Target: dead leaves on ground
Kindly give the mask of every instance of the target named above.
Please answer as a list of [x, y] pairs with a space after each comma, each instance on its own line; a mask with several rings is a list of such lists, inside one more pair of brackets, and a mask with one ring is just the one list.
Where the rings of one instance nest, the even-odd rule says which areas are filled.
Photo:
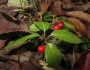
[[80, 32], [82, 35], [86, 35], [86, 27], [85, 26], [79, 19], [75, 18], [67, 18], [68, 22], [71, 24], [75, 26], [76, 30]]
[[[2, 49], [4, 47], [6, 43], [9, 38], [9, 37], [14, 36], [9, 33], [13, 32], [17, 32], [30, 33], [30, 29], [29, 31], [27, 24], [23, 21], [19, 20], [13, 16], [17, 15], [15, 14], [17, 13], [12, 10], [18, 9], [16, 7], [12, 7], [6, 8], [8, 7], [3, 7], [1, 8], [0, 9], [0, 36], [1, 34], [0, 39], [0, 49]], [[3, 37], [2, 33], [3, 35], [4, 33], [4, 39]]]
[[[59, 15], [59, 16], [64, 14], [66, 18], [67, 15], [67, 20], [70, 24], [74, 25], [77, 31], [78, 32], [83, 36], [85, 36], [89, 38], [90, 40], [90, 14], [87, 14], [90, 13], [89, 11], [90, 7], [90, 2], [89, 2], [85, 4], [81, 2], [73, 3], [71, 3], [71, 0], [65, 0], [59, 1], [61, 0], [56, 0], [54, 1], [50, 0], [49, 2], [45, 3], [43, 2], [39, 4], [40, 8], [40, 12], [43, 13], [47, 11], [49, 11], [53, 14], [55, 15]], [[14, 35], [16, 34], [14, 33], [21, 32], [26, 33], [30, 33], [29, 28], [28, 30], [27, 24], [23, 21], [19, 20], [13, 16], [17, 15], [16, 14], [16, 12], [12, 11], [16, 9], [16, 7], [2, 8], [4, 7], [0, 8], [0, 49], [2, 49], [6, 44], [8, 40], [10, 38]], [[89, 61], [90, 63], [90, 54], [89, 54], [90, 52], [86, 52], [82, 54], [81, 53], [81, 57], [79, 54], [80, 58], [80, 69], [83, 70], [88, 70], [90, 69], [89, 65], [90, 65]], [[31, 70], [29, 69], [33, 70], [31, 69], [35, 70], [39, 70], [37, 64], [36, 65], [36, 66], [28, 62], [24, 62], [24, 60], [21, 64], [21, 66], [22, 70]], [[72, 59], [71, 68], [73, 69], [74, 66], [76, 61], [76, 52], [73, 52]], [[14, 67], [10, 70], [20, 70], [20, 65], [17, 63], [15, 63]], [[10, 67], [10, 64], [6, 64], [6, 68], [7, 69], [8, 69], [13, 66], [11, 65]], [[0, 0], [0, 4], [5, 2], [7, 0]], [[26, 59], [26, 57], [21, 59], [24, 59], [22, 60]], [[3, 65], [6, 63], [4, 63], [0, 64]], [[56, 70], [54, 69], [52, 68], [51, 70]], [[66, 70], [64, 69], [62, 67], [62, 70]], [[48, 67], [45, 64], [46, 68]], [[3, 67], [1, 68], [5, 68], [5, 66]], [[9, 44], [11, 41], [8, 42]], [[42, 21], [42, 19], [39, 20]], [[29, 61], [28, 58], [27, 60]], [[60, 68], [61, 70], [61, 67], [59, 67]], [[85, 13], [86, 11], [87, 13]], [[43, 63], [42, 61], [41, 63]], [[55, 69], [57, 70], [59, 69]], [[41, 15], [42, 17], [42, 14]]]
[[79, 61], [80, 65], [80, 70], [90, 70], [90, 50], [87, 51], [81, 54]]
[[73, 25], [74, 25], [77, 30], [81, 33], [81, 35], [88, 37], [90, 40], [90, 21], [89, 17], [90, 19], [90, 14], [85, 13], [80, 11], [74, 11], [70, 12], [67, 12], [66, 15], [72, 18], [67, 18], [68, 22], [69, 22]]
[[44, 2], [39, 4], [40, 8], [40, 10], [42, 13], [46, 12], [49, 8], [52, 2], [52, 0], [49, 1], [51, 2], [46, 3]]
[[57, 15], [62, 15], [62, 2], [60, 1], [55, 1], [51, 6], [50, 10], [52, 14]]
[[5, 0], [0, 0], [0, 4], [5, 3], [7, 1]]
[[21, 67], [19, 64], [14, 67], [13, 70], [22, 70], [20, 69], [25, 70], [40, 70], [40, 69], [28, 62], [23, 62], [21, 65]]
[[8, 33], [11, 32], [15, 32], [19, 31], [24, 32], [28, 32], [29, 33], [30, 32], [25, 22], [23, 21], [21, 21], [15, 18], [14, 17], [7, 14], [1, 11], [0, 12], [0, 34]]
[[[82, 3], [79, 4], [79, 1], [76, 5], [76, 3], [72, 3], [68, 0], [69, 1], [63, 1], [65, 0], [61, 1], [57, 0], [52, 3], [51, 2], [47, 3], [47, 7], [43, 7], [45, 6], [43, 5], [40, 6], [45, 8], [41, 8], [41, 12], [42, 10], [42, 9], [46, 8], [47, 10], [43, 11], [43, 12], [47, 11], [49, 8], [50, 6], [50, 12], [55, 15], [61, 15], [65, 14], [67, 16], [71, 18], [67, 18], [68, 22], [69, 22], [75, 26], [78, 32], [80, 32], [81, 35], [84, 36], [88, 37], [90, 40], [90, 27], [89, 29], [90, 24], [90, 20], [89, 17], [90, 19], [90, 14], [87, 14], [90, 12], [86, 13], [85, 12], [86, 10], [87, 12], [90, 6], [90, 3], [89, 5], [90, 2], [89, 2], [85, 4], [84, 3], [80, 4]], [[63, 9], [65, 9], [65, 11], [67, 10], [71, 10], [73, 11], [68, 11], [65, 13]]]
[[4, 40], [1, 36], [0, 39], [1, 42], [0, 43], [3, 45], [0, 45], [0, 48], [4, 47], [5, 43], [7, 40], [11, 35], [9, 33], [9, 35], [6, 33], [17, 32], [21, 32], [30, 33], [29, 28], [28, 30], [27, 24], [23, 21], [21, 21], [15, 18], [14, 17], [7, 14], [0, 10], [0, 35], [3, 34], [7, 34], [9, 36], [5, 36]]
[[90, 23], [90, 14], [85, 13], [80, 11], [73, 11], [71, 12], [67, 12], [66, 15], [68, 16], [77, 18], [81, 20], [82, 21], [86, 21], [84, 22]]

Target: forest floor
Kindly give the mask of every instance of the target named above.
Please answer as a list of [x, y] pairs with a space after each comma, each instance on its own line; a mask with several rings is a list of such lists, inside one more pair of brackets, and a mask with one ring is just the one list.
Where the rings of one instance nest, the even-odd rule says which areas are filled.
[[[7, 0], [0, 0], [0, 70], [90, 70], [90, 50], [90, 1], [88, 0], [44, 0], [29, 0], [25, 2], [24, 0], [18, 0], [14, 1], [12, 0], [8, 0], [8, 3]], [[78, 36], [78, 37], [83, 38], [84, 41], [85, 39], [84, 43], [83, 43], [79, 45], [73, 45], [73, 49], [71, 43], [69, 46], [71, 47], [66, 46], [68, 47], [63, 48], [64, 50], [63, 54], [63, 58], [59, 66], [57, 66], [53, 68], [48, 67], [46, 62], [45, 61], [43, 54], [37, 52], [37, 46], [36, 48], [34, 44], [33, 46], [32, 40], [27, 40], [22, 43], [19, 44], [15, 46], [10, 48], [5, 46], [15, 41], [19, 38], [32, 33], [32, 31], [30, 31], [29, 27], [33, 22], [34, 21], [43, 22], [42, 15], [42, 14], [46, 12], [49, 12], [53, 14], [54, 15], [58, 16], [62, 16], [66, 17], [67, 21], [74, 26], [76, 30], [72, 30], [72, 29], [70, 30]], [[56, 18], [53, 22], [55, 23], [59, 21]], [[40, 44], [39, 42], [38, 45]]]

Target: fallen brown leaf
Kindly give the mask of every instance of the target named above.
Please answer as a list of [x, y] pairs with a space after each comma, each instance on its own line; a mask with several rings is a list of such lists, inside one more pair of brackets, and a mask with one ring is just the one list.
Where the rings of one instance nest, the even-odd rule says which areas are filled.
[[[41, 70], [32, 64], [28, 62], [23, 62], [22, 64], [19, 65], [19, 64], [15, 66], [13, 70], [22, 70], [20, 69], [24, 70]], [[20, 66], [20, 65], [21, 65], [21, 69]]]
[[19, 63], [19, 62], [12, 59], [11, 60], [9, 56], [0, 54], [0, 70], [7, 69], [11, 70], [11, 68], [15, 65]]
[[80, 11], [70, 11], [72, 12], [67, 12], [65, 15], [76, 18], [81, 19], [79, 20], [84, 21], [90, 24], [90, 14], [85, 13]]
[[87, 3], [83, 5], [82, 6], [85, 11], [89, 9], [90, 7], [90, 2]]
[[7, 1], [5, 0], [0, 0], [0, 4], [5, 3]]
[[[27, 24], [24, 21], [21, 21], [13, 17], [13, 16], [11, 16], [11, 15], [7, 14], [0, 10], [0, 49], [2, 49], [5, 46], [5, 43], [6, 43], [7, 39], [11, 36], [10, 34], [6, 34], [11, 32], [19, 32], [20, 31], [20, 32], [30, 33], [30, 30], [28, 29]], [[4, 10], [5, 12], [8, 12], [7, 10], [6, 11]], [[9, 11], [10, 12], [10, 11]], [[3, 34], [3, 35], [2, 34]], [[2, 36], [1, 36], [2, 35]]]
[[62, 2], [60, 1], [57, 1], [53, 2], [52, 6], [51, 4], [50, 12], [55, 15], [62, 15], [62, 9], [61, 5], [62, 7]]
[[90, 6], [87, 11], [90, 15]]
[[74, 11], [80, 11], [85, 12], [85, 11], [81, 5], [77, 5], [73, 7]]
[[67, 18], [67, 21], [71, 24], [75, 26], [76, 30], [82, 34], [82, 35], [87, 36], [86, 32], [86, 28], [84, 24], [78, 19], [74, 18]]
[[70, 10], [75, 8], [75, 5], [72, 3], [62, 2], [62, 5], [63, 9]]
[[86, 57], [85, 69], [83, 70], [90, 70], [90, 50]]
[[21, 21], [15, 18], [14, 17], [7, 14], [1, 11], [0, 12], [0, 34], [12, 32], [16, 32], [21, 31], [22, 32], [26, 32], [30, 33], [29, 28], [28, 30], [27, 24], [23, 21]]
[[85, 4], [81, 1], [75, 1], [74, 4], [77, 5], [82, 5]]
[[12, 7], [2, 7], [1, 10], [5, 13], [11, 16], [15, 16], [17, 13], [13, 10], [17, 10], [18, 8], [14, 6], [10, 6]]
[[13, 65], [9, 63], [1, 62], [0, 63], [0, 70], [10, 69]]
[[82, 53], [79, 60], [80, 66], [80, 70], [90, 70], [90, 51], [85, 51], [87, 52]]
[[50, 6], [52, 2], [52, 0], [50, 2], [46, 3], [44, 2], [39, 4], [40, 8], [40, 11], [43, 13], [47, 11]]

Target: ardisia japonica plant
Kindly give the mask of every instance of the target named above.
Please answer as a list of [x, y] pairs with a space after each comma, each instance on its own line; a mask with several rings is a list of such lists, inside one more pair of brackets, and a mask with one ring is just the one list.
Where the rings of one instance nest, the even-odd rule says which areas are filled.
[[[43, 17], [43, 22], [34, 21], [33, 24], [31, 24], [29, 28], [32, 33], [28, 35], [24, 36], [23, 37], [18, 39], [12, 43], [7, 45], [4, 49], [7, 49], [15, 46], [21, 43], [22, 43], [27, 40], [31, 39], [31, 41], [34, 45], [36, 48], [37, 46], [37, 52], [43, 54], [44, 54], [45, 59], [48, 64], [49, 67], [54, 67], [60, 64], [60, 63], [62, 59], [62, 52], [60, 51], [60, 47], [56, 44], [58, 39], [58, 41], [62, 41], [73, 44], [77, 44], [81, 43], [81, 39], [76, 35], [69, 30], [74, 29], [75, 31], [75, 27], [69, 23], [67, 21], [65, 17], [63, 16], [58, 17], [54, 15], [53, 15], [49, 12], [45, 12], [44, 14], [43, 12], [42, 19]], [[56, 19], [58, 19], [58, 21], [56, 22], [53, 21]], [[52, 40], [55, 39], [54, 41]], [[29, 46], [32, 47], [33, 47], [33, 46]]]

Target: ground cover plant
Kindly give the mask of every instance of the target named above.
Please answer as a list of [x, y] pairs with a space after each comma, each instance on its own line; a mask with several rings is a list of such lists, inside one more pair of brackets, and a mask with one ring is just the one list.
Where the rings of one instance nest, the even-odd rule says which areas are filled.
[[0, 69], [11, 70], [89, 70], [90, 68], [89, 66], [90, 62], [89, 63], [90, 59], [89, 58], [90, 52], [89, 47], [90, 49], [90, 27], [89, 29], [90, 23], [89, 19], [90, 15], [90, 7], [89, 3], [90, 3], [88, 0], [85, 1], [83, 0], [44, 0], [5, 0], [0, 0], [0, 45]]

